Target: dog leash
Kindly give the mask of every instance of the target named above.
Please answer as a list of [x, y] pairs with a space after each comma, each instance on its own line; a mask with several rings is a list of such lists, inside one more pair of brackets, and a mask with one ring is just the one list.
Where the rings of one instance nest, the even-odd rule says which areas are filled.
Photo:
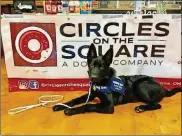
[[[84, 105], [86, 105], [89, 101], [89, 100], [91, 93], [91, 82], [89, 83], [90, 85], [88, 93], [88, 96]], [[68, 108], [73, 108], [65, 104], [61, 103], [58, 103], [53, 106], [57, 105], [61, 105], [64, 106]]]
[[[12, 115], [15, 114], [28, 110], [34, 108], [42, 106], [45, 107], [51, 107], [56, 105], [60, 105], [64, 106], [68, 108], [73, 108], [71, 107], [70, 106], [63, 103], [58, 103], [51, 106], [48, 106], [48, 104], [53, 103], [55, 103], [63, 100], [65, 98], [61, 95], [43, 95], [39, 97], [38, 100], [39, 103], [37, 104], [25, 106], [23, 106], [11, 109], [8, 111], [8, 114]], [[88, 102], [91, 94], [91, 86], [89, 89], [87, 100], [86, 99], [85, 106]], [[41, 100], [44, 98], [50, 98], [50, 100]], [[56, 98], [58, 99], [55, 99]]]
[[[38, 99], [39, 104], [38, 102], [38, 104], [31, 105], [19, 107], [11, 109], [8, 111], [8, 114], [15, 114], [28, 110], [33, 108], [42, 106], [45, 107], [51, 107], [49, 106], [48, 105], [48, 104], [57, 102], [63, 100], [64, 97], [61, 95], [42, 95], [44, 96], [40, 96]], [[50, 100], [41, 100], [44, 98], [50, 98]], [[55, 99], [56, 98], [58, 99]], [[56, 100], [53, 100], [54, 99]]]

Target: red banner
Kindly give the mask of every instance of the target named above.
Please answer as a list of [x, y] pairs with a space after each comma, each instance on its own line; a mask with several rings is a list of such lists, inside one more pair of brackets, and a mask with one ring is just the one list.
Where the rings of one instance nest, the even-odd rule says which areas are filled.
[[[13, 78], [9, 78], [9, 82], [10, 86], [9, 90], [12, 92], [19, 91], [57, 91], [87, 91], [89, 88], [89, 79], [51, 79], [37, 79]], [[156, 78], [156, 79], [165, 89], [169, 90], [176, 87], [181, 87], [181, 79], [171, 78]]]

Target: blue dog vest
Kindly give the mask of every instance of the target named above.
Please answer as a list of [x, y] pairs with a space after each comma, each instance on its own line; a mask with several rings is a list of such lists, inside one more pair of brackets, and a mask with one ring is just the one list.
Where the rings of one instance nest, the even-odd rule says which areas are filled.
[[114, 78], [113, 78], [104, 86], [97, 85], [96, 83], [92, 82], [91, 83], [91, 92], [95, 91], [105, 93], [109, 93], [113, 91], [113, 92], [117, 92], [123, 94], [124, 96], [124, 81], [121, 79], [117, 77], [116, 77]]

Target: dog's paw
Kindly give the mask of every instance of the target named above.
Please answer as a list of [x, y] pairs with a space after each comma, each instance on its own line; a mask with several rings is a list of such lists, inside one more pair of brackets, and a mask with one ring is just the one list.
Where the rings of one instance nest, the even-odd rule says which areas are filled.
[[52, 110], [55, 111], [60, 111], [65, 109], [65, 107], [61, 105], [56, 105], [52, 107]]
[[139, 113], [146, 111], [144, 110], [144, 106], [140, 105], [142, 106], [139, 106], [135, 107], [135, 111], [138, 113]]
[[64, 110], [64, 114], [67, 116], [70, 116], [76, 114], [76, 110], [68, 108]]

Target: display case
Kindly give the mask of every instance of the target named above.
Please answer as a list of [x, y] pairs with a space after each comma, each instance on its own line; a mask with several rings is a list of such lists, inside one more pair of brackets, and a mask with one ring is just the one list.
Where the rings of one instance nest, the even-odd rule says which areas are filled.
[[[93, 8], [92, 13], [95, 14], [135, 14], [136, 12], [136, 3], [139, 1], [133, 0], [128, 1], [114, 0], [115, 1], [110, 0], [110, 1], [103, 0], [97, 1], [99, 0], [93, 0]], [[157, 8], [156, 6], [159, 1], [149, 0], [141, 0], [141, 13], [146, 14], [156, 14], [157, 12]], [[173, 1], [164, 1], [166, 9], [166, 12], [169, 14], [181, 14], [181, 1], [177, 0]]]
[[106, 0], [102, 0], [98, 1], [97, 0], [93, 0], [93, 10], [105, 10], [103, 9], [108, 10], [113, 10], [117, 9], [116, 10], [120, 9], [124, 9], [135, 8], [135, 1], [119, 1], [115, 0], [113, 1], [109, 0], [111, 1]]
[[[69, 4], [63, 4], [65, 1], [65, 3], [71, 0], [58, 0], [57, 1], [57, 13], [63, 13], [61, 12], [72, 13], [83, 13], [89, 9], [89, 12], [87, 13], [98, 14], [135, 14], [136, 6], [136, 0], [125, 1], [121, 0], [92, 0], [92, 4], [84, 4], [84, 2], [84, 1], [88, 1], [90, 0], [82, 0], [83, 2], [82, 1], [80, 5], [80, 0], [73, 0], [71, 1], [74, 1]], [[179, 0], [174, 0], [170, 1], [164, 1], [165, 3], [166, 10], [167, 14], [181, 14], [181, 1]], [[157, 13], [156, 4], [160, 1], [148, 0], [142, 0], [142, 13], [145, 14], [155, 14]], [[2, 0], [1, 3], [1, 8], [2, 8], [4, 12], [5, 7], [6, 8], [8, 9], [9, 13], [14, 13], [12, 7], [13, 9], [13, 0]], [[44, 1], [40, 0], [35, 0], [37, 9], [37, 12], [40, 13], [44, 12], [44, 7], [43, 3], [45, 0]], [[85, 5], [86, 8], [83, 8], [84, 6]]]

